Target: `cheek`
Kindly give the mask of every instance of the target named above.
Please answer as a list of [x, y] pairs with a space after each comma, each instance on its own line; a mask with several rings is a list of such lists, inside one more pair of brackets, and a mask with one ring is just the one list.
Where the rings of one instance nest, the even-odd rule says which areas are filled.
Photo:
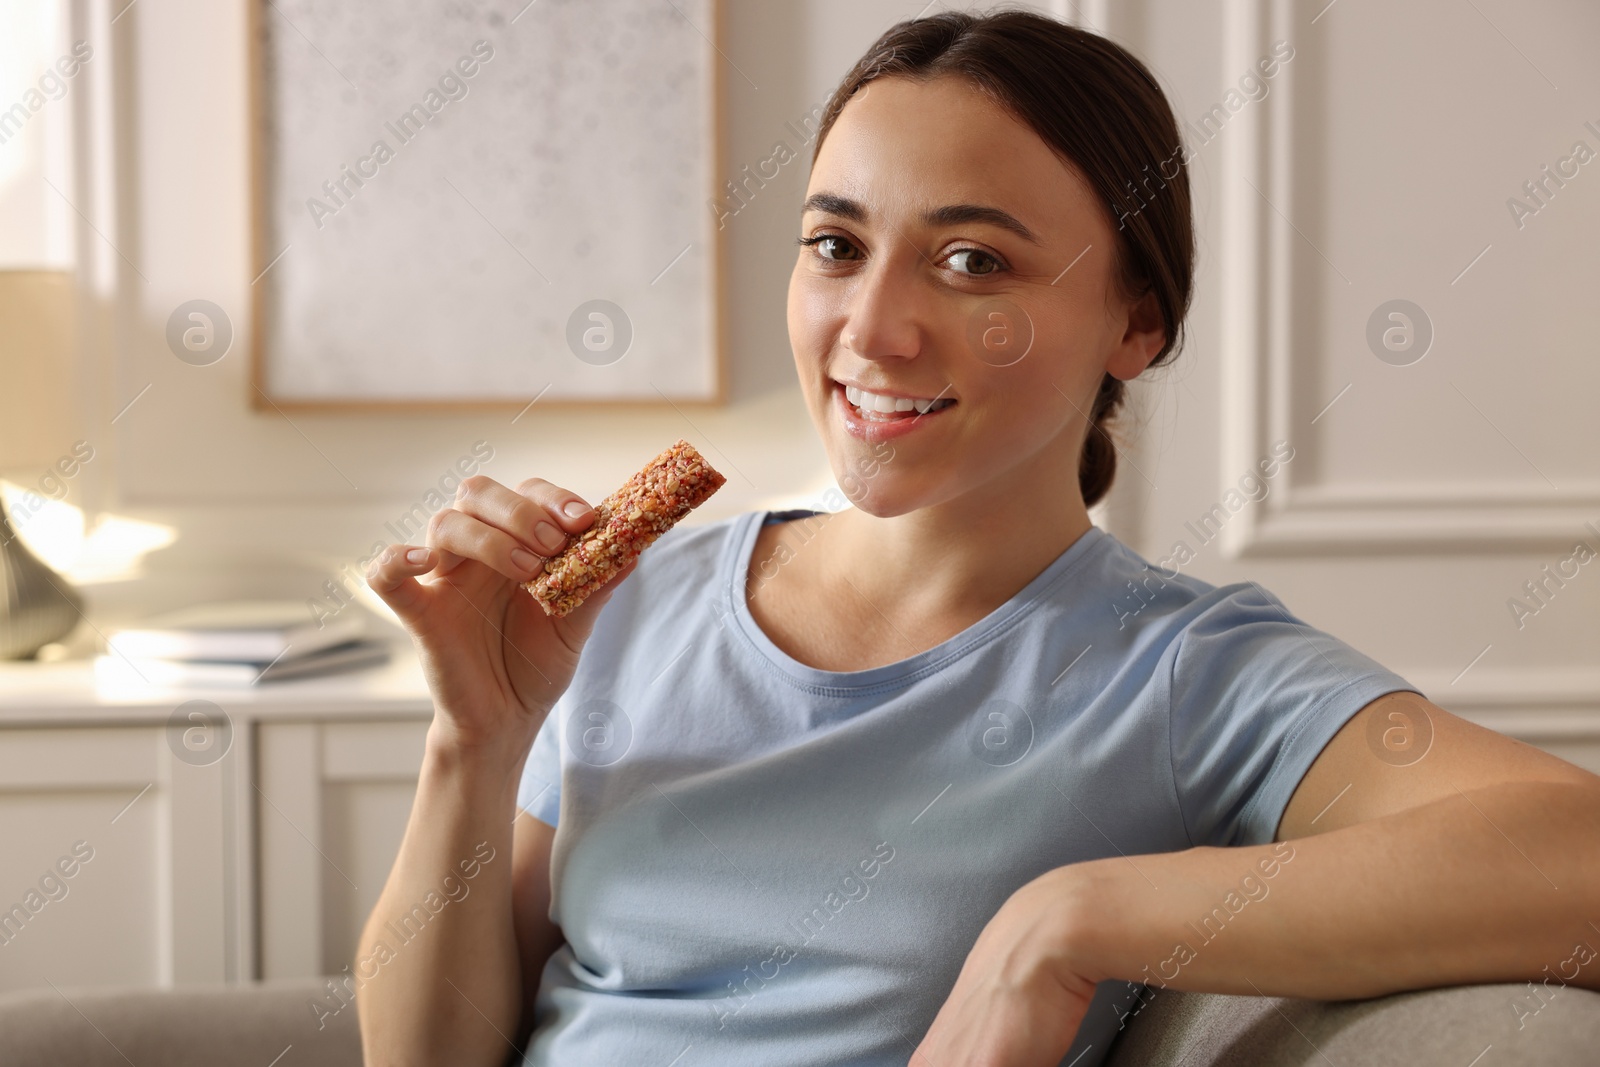
[[969, 389], [977, 401], [972, 411], [978, 438], [1000, 453], [1017, 456], [1029, 454], [1083, 422], [1090, 409], [1098, 380], [1092, 368], [1086, 368], [1070, 356], [1071, 338], [1063, 333], [1040, 330], [1035, 346], [1024, 359], [1007, 368], [984, 368], [969, 380]]
[[974, 357], [967, 361], [973, 375], [986, 394], [1005, 400], [1018, 414], [1050, 411], [1070, 410], [1069, 397], [1080, 404], [1081, 372], [1072, 353], [1080, 341], [1066, 322], [1034, 312], [1032, 334], [1027, 354], [1008, 366], [988, 367]]
[[1028, 379], [1023, 388], [1038, 389], [1051, 401], [1051, 409], [1061, 411], [1076, 419], [1087, 419], [1100, 384], [1104, 365], [1097, 351], [1102, 342], [1096, 324], [1067, 314], [1051, 318], [1041, 324], [1036, 349], [1029, 359], [1034, 364], [1026, 369]]
[[787, 314], [790, 337], [797, 357], [817, 359], [825, 355], [834, 341], [841, 314], [838, 296], [798, 266], [791, 277], [788, 295]]
[[818, 340], [814, 327], [809, 327], [792, 299], [789, 320], [789, 335], [793, 357], [794, 379], [799, 386], [803, 403], [814, 430], [826, 441], [831, 437], [828, 428], [832, 417], [830, 388], [831, 384], [823, 378], [822, 370], [826, 365], [827, 347]]
[[786, 307], [788, 334], [797, 374], [803, 391], [814, 411], [820, 411], [830, 399], [818, 372], [828, 367], [830, 355], [841, 342], [839, 334], [842, 323], [839, 294], [811, 277], [798, 266], [791, 278]]
[[803, 361], [807, 353], [808, 332], [805, 327], [804, 305], [805, 301], [804, 282], [797, 267], [792, 274], [787, 292], [786, 309], [786, 322], [792, 350], [797, 361]]

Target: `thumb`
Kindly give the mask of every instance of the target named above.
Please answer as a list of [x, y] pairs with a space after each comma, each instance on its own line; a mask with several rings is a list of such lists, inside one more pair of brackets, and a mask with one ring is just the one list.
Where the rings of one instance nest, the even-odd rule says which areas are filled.
[[366, 577], [368, 586], [390, 607], [403, 622], [409, 624], [421, 616], [428, 598], [416, 577], [429, 571], [437, 563], [436, 553], [426, 547], [395, 544], [387, 547], [370, 565]]

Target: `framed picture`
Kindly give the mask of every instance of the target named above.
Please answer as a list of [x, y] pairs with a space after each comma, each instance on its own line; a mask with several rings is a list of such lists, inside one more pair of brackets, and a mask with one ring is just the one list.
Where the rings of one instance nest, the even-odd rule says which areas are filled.
[[255, 254], [252, 401], [257, 408], [427, 410], [574, 404], [721, 404], [725, 399], [724, 252], [719, 219], [721, 0], [535, 0], [522, 7], [478, 0], [344, 0], [257, 0], [251, 5], [255, 102]]

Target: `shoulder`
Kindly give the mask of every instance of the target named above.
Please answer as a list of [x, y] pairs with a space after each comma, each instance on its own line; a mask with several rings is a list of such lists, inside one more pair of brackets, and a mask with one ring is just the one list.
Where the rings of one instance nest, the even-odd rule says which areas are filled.
[[1173, 661], [1169, 664], [1176, 677], [1231, 676], [1235, 686], [1258, 676], [1264, 682], [1294, 668], [1343, 679], [1353, 670], [1369, 670], [1378, 666], [1353, 648], [1294, 614], [1285, 602], [1254, 580], [1218, 586], [1182, 572], [1181, 564], [1170, 559], [1156, 565], [1108, 534], [1097, 558], [1096, 582], [1109, 600], [1101, 623], [1136, 644], [1163, 646]]
[[1244, 583], [1219, 587], [1186, 573], [1171, 559], [1154, 564], [1112, 534], [1098, 530], [1098, 541], [1086, 556], [1083, 572], [1062, 591], [1068, 595], [1092, 598], [1098, 602], [1105, 620], [1117, 631], [1140, 630], [1147, 638], [1159, 632], [1176, 634], [1203, 615], [1230, 604], [1237, 596], [1260, 596], [1255, 587]]

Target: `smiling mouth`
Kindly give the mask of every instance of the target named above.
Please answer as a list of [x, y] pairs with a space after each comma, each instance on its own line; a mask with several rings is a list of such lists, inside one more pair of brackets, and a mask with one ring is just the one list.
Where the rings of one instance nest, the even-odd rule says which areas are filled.
[[924, 414], [939, 411], [956, 403], [953, 398], [936, 397], [932, 398], [907, 398], [869, 392], [841, 382], [846, 402], [851, 406], [857, 416], [865, 421], [886, 423], [915, 419]]

